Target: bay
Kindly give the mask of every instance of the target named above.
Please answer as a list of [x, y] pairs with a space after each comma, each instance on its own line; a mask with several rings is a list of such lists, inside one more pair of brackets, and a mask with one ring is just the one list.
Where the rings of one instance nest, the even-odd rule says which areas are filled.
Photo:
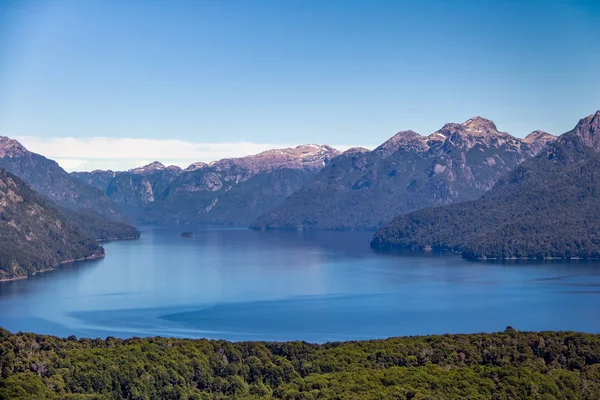
[[[600, 263], [575, 261], [493, 263], [469, 262], [454, 254], [378, 254], [369, 248], [370, 232], [295, 231], [257, 231], [217, 227], [172, 228], [145, 227], [139, 240], [107, 243], [105, 259], [72, 264], [51, 272], [36, 275], [26, 280], [0, 283], [0, 326], [11, 331], [25, 331], [62, 336], [97, 337], [165, 336], [238, 340], [304, 340], [314, 342], [384, 338], [392, 336], [500, 331], [508, 325], [520, 330], [572, 330], [600, 333]], [[193, 231], [193, 237], [181, 237], [182, 230]]]

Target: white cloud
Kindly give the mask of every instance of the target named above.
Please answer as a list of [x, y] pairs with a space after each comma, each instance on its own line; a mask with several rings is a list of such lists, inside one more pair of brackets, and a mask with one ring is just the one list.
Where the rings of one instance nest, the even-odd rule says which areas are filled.
[[87, 164], [89, 164], [89, 160], [81, 159], [59, 158], [55, 158], [57, 159], [53, 159], [64, 169], [70, 171], [79, 170], [83, 170], [85, 169]]
[[[196, 161], [209, 162], [225, 158], [240, 157], [258, 153], [270, 149], [296, 147], [292, 144], [280, 144], [256, 143], [243, 141], [237, 142], [211, 143], [193, 142], [174, 139], [163, 140], [139, 138], [120, 138], [98, 137], [85, 138], [63, 137], [44, 138], [33, 136], [24, 136], [15, 138], [31, 151], [38, 153], [55, 160], [66, 170], [87, 170], [102, 169], [125, 170], [147, 164], [155, 160], [160, 161], [166, 165], [177, 165], [183, 168]], [[342, 151], [353, 146], [332, 146]]]

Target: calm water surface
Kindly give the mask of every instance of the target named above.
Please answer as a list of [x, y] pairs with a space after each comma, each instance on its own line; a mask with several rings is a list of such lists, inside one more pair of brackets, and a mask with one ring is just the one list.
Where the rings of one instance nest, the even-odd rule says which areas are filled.
[[163, 228], [145, 228], [141, 240], [106, 244], [107, 257], [102, 260], [75, 264], [24, 280], [0, 284], [0, 326], [13, 331], [27, 331], [65, 336], [71, 335], [93, 337], [167, 336], [220, 338], [232, 340], [304, 340], [317, 342], [437, 333], [499, 331], [509, 325], [521, 330], [574, 330], [600, 333], [600, 263], [488, 264], [467, 262], [454, 255], [389, 255], [374, 253], [369, 247], [370, 233], [344, 232], [261, 232], [239, 229], [197, 228], [193, 238], [181, 238], [181, 229]]

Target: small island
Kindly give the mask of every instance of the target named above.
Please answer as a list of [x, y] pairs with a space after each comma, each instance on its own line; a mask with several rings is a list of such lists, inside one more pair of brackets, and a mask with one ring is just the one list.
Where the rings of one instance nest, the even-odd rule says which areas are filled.
[[193, 233], [191, 232], [183, 232], [182, 231], [181, 236], [185, 238], [189, 237], [192, 237], [193, 235]]

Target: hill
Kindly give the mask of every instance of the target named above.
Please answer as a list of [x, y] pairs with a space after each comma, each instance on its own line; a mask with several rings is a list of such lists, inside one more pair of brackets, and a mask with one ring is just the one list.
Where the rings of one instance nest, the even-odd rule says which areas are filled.
[[375, 234], [371, 246], [378, 249], [400, 248], [449, 250], [461, 252], [464, 257], [473, 259], [490, 258], [600, 258], [600, 111], [581, 120], [574, 129], [564, 134], [545, 151], [536, 157], [525, 162], [498, 181], [494, 188], [477, 200], [443, 207], [430, 208], [399, 216]]
[[101, 240], [129, 239], [139, 237], [139, 231], [128, 223], [124, 216], [119, 212], [114, 204], [98, 189], [88, 185], [71, 176], [54, 161], [28, 150], [16, 140], [0, 136], [0, 167], [17, 176], [24, 181], [36, 191], [62, 207], [72, 211], [68, 216], [73, 222], [77, 221], [77, 225], [87, 236]]
[[0, 280], [22, 278], [38, 272], [52, 269], [61, 263], [80, 259], [104, 257], [104, 251], [93, 238], [77, 228], [85, 220], [85, 216], [71, 214], [35, 192], [20, 179], [0, 168]]
[[461, 124], [449, 123], [431, 135], [424, 137], [412, 131], [401, 131], [373, 151], [359, 148], [350, 149], [334, 159], [310, 182], [294, 193], [278, 207], [262, 215], [251, 227], [259, 229], [374, 229], [388, 222], [396, 215], [430, 206], [441, 205], [478, 198], [493, 186], [499, 177], [543, 149], [556, 138], [551, 135], [537, 131], [522, 140], [500, 131], [492, 121], [479, 117], [474, 117]]
[[101, 191], [83, 183], [71, 176], [54, 161], [28, 150], [18, 141], [5, 137], [0, 136], [0, 167], [17, 176], [26, 182], [38, 192], [64, 207], [78, 210], [89, 209], [111, 220], [124, 222], [123, 218], [110, 201]]

